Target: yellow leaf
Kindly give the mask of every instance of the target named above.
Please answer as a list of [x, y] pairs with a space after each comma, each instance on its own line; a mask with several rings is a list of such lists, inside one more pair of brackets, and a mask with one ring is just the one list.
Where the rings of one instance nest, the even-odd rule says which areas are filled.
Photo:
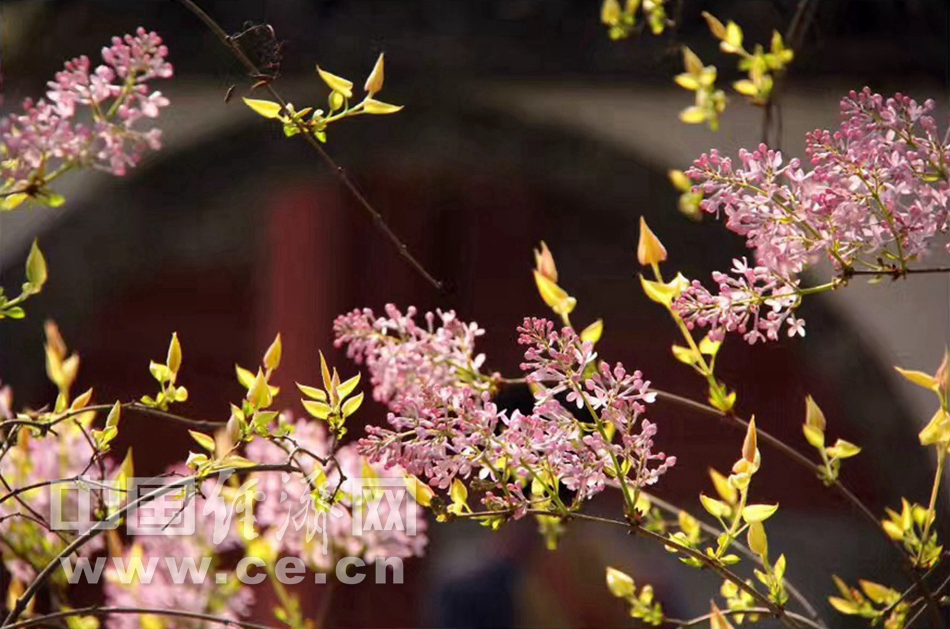
[[710, 629], [734, 629], [733, 625], [725, 617], [717, 606], [714, 601], [711, 601], [710, 625]]
[[363, 103], [363, 109], [368, 114], [382, 115], [395, 113], [403, 109], [403, 106], [399, 106], [379, 101], [372, 98], [366, 98]]
[[580, 335], [581, 341], [588, 342], [595, 344], [600, 340], [603, 332], [603, 319], [598, 319], [583, 330]]
[[337, 389], [339, 395], [342, 400], [349, 396], [360, 382], [361, 374], [357, 373], [356, 375], [341, 383]]
[[743, 36], [742, 30], [734, 21], [729, 21], [726, 27], [726, 34], [719, 47], [725, 52], [730, 53], [737, 53], [742, 50]]
[[662, 283], [648, 280], [641, 276], [641, 285], [646, 296], [655, 302], [663, 305], [669, 307], [679, 294], [681, 289], [672, 283]]
[[601, 10], [601, 19], [602, 23], [608, 26], [613, 26], [618, 23], [622, 14], [622, 9], [619, 0], [605, 0], [602, 5]]
[[707, 334], [700, 342], [698, 347], [701, 353], [713, 357], [717, 355], [722, 344], [722, 340], [712, 340]]
[[744, 440], [742, 451], [743, 458], [751, 463], [755, 461], [757, 450], [757, 432], [755, 426], [755, 418], [752, 417], [749, 423], [746, 436]]
[[540, 249], [535, 249], [534, 252], [536, 267], [534, 269], [545, 277], [555, 283], [558, 281], [558, 273], [553, 255], [544, 241], [540, 242]]
[[707, 112], [702, 108], [695, 106], [691, 106], [679, 112], [679, 119], [686, 124], [700, 124], [707, 120], [708, 116]]
[[380, 53], [372, 71], [365, 82], [364, 90], [371, 96], [381, 91], [383, 87], [384, 79], [384, 53]]
[[282, 355], [282, 346], [281, 335], [278, 333], [275, 339], [265, 353], [263, 360], [265, 368], [272, 370], [277, 369], [280, 363]]
[[546, 304], [556, 313], [560, 315], [570, 314], [576, 305], [576, 300], [569, 295], [559, 286], [554, 282], [535, 270], [533, 273], [539, 293]]
[[467, 503], [468, 492], [466, 487], [457, 477], [453, 482], [450, 488], [450, 497], [454, 505], [466, 505]]
[[182, 358], [182, 352], [180, 343], [176, 333], [173, 333], [167, 354], [167, 359], [166, 366], [172, 374], [177, 374], [181, 366]]
[[609, 590], [612, 595], [618, 598], [627, 598], [635, 595], [635, 582], [630, 576], [621, 571], [611, 567], [606, 567], [606, 583]]
[[669, 180], [676, 189], [681, 192], [689, 192], [693, 186], [687, 176], [683, 171], [675, 169], [668, 171]]
[[259, 369], [251, 387], [248, 392], [247, 399], [253, 403], [255, 408], [260, 409], [266, 409], [271, 405], [273, 398], [265, 376], [262, 370]]
[[209, 452], [215, 452], [215, 440], [210, 436], [196, 431], [190, 430], [188, 432], [197, 443], [203, 448]]
[[331, 409], [329, 405], [323, 402], [308, 400], [302, 400], [302, 403], [305, 409], [309, 414], [318, 419], [326, 420], [329, 416]]
[[93, 389], [90, 388], [75, 399], [69, 408], [73, 411], [77, 411], [82, 409], [86, 407], [90, 401], [92, 397], [93, 393]]
[[645, 220], [641, 215], [640, 222], [640, 231], [637, 252], [638, 260], [642, 266], [648, 266], [660, 263], [667, 259], [667, 252], [663, 244], [649, 227]]
[[950, 415], [943, 409], [938, 409], [934, 416], [927, 425], [920, 431], [919, 436], [920, 443], [925, 446], [936, 443], [950, 440]]
[[914, 370], [906, 370], [895, 366], [895, 370], [912, 383], [925, 389], [936, 390], [938, 385], [936, 378], [923, 372]]
[[825, 441], [823, 432], [814, 426], [807, 424], [803, 424], [803, 433], [809, 444], [816, 448], [823, 448]]
[[687, 72], [691, 74], [698, 75], [703, 71], [704, 65], [697, 55], [689, 48], [684, 46], [683, 49], [683, 56], [684, 66]]
[[239, 365], [235, 364], [235, 370], [238, 381], [245, 389], [249, 389], [253, 386], [255, 378], [255, 374]]
[[348, 417], [355, 413], [358, 410], [362, 403], [364, 398], [364, 394], [362, 392], [343, 403], [341, 411], [344, 418]]
[[762, 522], [772, 516], [778, 510], [778, 505], [755, 504], [746, 506], [742, 511], [742, 517], [747, 523]]
[[700, 494], [700, 500], [702, 505], [707, 512], [714, 517], [721, 518], [729, 512], [729, 507], [725, 502], [709, 497], [704, 494]]
[[745, 79], [733, 82], [733, 87], [737, 92], [745, 96], [754, 97], [758, 95], [759, 91], [758, 87], [752, 81]]
[[726, 38], [727, 34], [726, 28], [721, 21], [707, 11], [703, 11], [702, 16], [706, 21], [713, 36], [720, 40]]
[[858, 582], [861, 588], [870, 600], [879, 605], [884, 605], [888, 604], [888, 600], [895, 597], [899, 597], [899, 593], [883, 585], [866, 580], [859, 580]]
[[347, 99], [352, 98], [352, 93], [353, 83], [350, 81], [326, 71], [317, 66], [317, 70], [320, 76], [330, 89], [341, 94]]
[[34, 240], [29, 253], [26, 264], [26, 273], [27, 281], [33, 286], [38, 289], [46, 283], [48, 276], [48, 271], [46, 262], [36, 240]]
[[822, 432], [826, 429], [826, 420], [824, 414], [811, 395], [806, 395], [806, 413], [805, 424], [813, 427]]
[[722, 499], [731, 505], [735, 504], [738, 499], [738, 494], [735, 488], [731, 486], [723, 475], [714, 469], [710, 468], [709, 473], [715, 489]]
[[124, 459], [119, 468], [115, 478], [116, 486], [116, 490], [122, 494], [126, 501], [128, 497], [126, 494], [129, 489], [129, 483], [130, 479], [134, 478], [134, 471], [133, 452], [130, 446]]
[[676, 359], [684, 364], [692, 366], [698, 362], [700, 357], [695, 351], [690, 348], [677, 345], [673, 345], [671, 348], [673, 354]]
[[324, 389], [329, 392], [333, 390], [332, 376], [322, 351], [319, 352], [321, 373]]
[[404, 480], [405, 484], [410, 494], [419, 505], [425, 507], [429, 507], [434, 496], [434, 491], [426, 484], [413, 475], [405, 475]]
[[265, 118], [272, 119], [276, 119], [280, 117], [281, 107], [279, 103], [263, 100], [243, 98], [244, 103], [254, 111]]
[[768, 545], [767, 538], [764, 527], [759, 521], [755, 521], [750, 524], [747, 536], [748, 546], [753, 552], [761, 557], [767, 556], [768, 552]]
[[323, 402], [327, 402], [327, 394], [323, 390], [313, 387], [302, 385], [297, 382], [297, 387], [305, 396]]
[[681, 87], [690, 91], [696, 91], [700, 89], [701, 85], [699, 78], [693, 74], [687, 73], [682, 73], [674, 76], [674, 82]]
[[861, 452], [861, 448], [858, 446], [842, 439], [838, 439], [832, 447], [828, 449], [828, 455], [834, 458], [841, 459], [851, 458]]
[[2, 206], [0, 206], [3, 210], [13, 210], [31, 197], [25, 193], [15, 193], [8, 196], [2, 200]]
[[859, 613], [858, 605], [854, 603], [838, 597], [829, 597], [828, 600], [831, 605], [839, 612], [846, 615], [854, 615]]

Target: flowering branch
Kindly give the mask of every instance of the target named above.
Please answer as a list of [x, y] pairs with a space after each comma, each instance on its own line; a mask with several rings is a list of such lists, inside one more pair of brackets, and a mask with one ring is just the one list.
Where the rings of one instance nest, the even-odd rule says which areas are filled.
[[[428, 272], [422, 264], [418, 261], [361, 191], [342, 167], [338, 165], [312, 134], [303, 121], [298, 119], [285, 101], [269, 81], [262, 86], [280, 106], [280, 115], [296, 124], [301, 136], [340, 180], [362, 208], [368, 213], [374, 224], [392, 244], [398, 252], [423, 278], [437, 290], [442, 290], [443, 284]], [[247, 71], [251, 77], [261, 77], [261, 71], [257, 66], [245, 53], [237, 42], [209, 15], [191, 0], [178, 0], [204, 23]]]

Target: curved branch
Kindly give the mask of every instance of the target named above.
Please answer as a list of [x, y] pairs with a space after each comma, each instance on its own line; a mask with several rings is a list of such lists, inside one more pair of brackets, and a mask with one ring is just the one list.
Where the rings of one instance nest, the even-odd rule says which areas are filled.
[[274, 629], [273, 627], [256, 623], [224, 618], [208, 614], [178, 610], [153, 608], [125, 607], [103, 607], [93, 606], [56, 612], [28, 619], [8, 625], [8, 629], [22, 629], [46, 624], [50, 621], [79, 616], [86, 616], [107, 617], [113, 615], [153, 615], [204, 621], [244, 629]]

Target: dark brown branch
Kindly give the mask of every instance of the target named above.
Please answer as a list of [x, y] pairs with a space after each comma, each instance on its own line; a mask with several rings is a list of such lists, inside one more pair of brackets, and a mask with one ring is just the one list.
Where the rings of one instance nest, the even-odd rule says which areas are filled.
[[[337, 176], [361, 206], [369, 215], [375, 225], [392, 244], [403, 258], [429, 283], [438, 290], [443, 290], [443, 284], [434, 278], [410, 252], [408, 248], [388, 225], [381, 215], [372, 205], [343, 168], [339, 166], [302, 123], [297, 121], [301, 136], [312, 149], [316, 151], [324, 162]], [[215, 20], [191, 0], [178, 0], [205, 24], [241, 64], [251, 77], [262, 75], [261, 71], [236, 42]], [[269, 81], [260, 86], [267, 91], [281, 107], [281, 115], [289, 116], [286, 102]]]

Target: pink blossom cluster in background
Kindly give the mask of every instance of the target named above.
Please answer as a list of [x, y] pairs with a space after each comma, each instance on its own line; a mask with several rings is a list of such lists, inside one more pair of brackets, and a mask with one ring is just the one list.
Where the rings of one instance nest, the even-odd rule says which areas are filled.
[[[373, 510], [384, 524], [388, 522], [391, 505], [385, 498], [363, 490], [375, 477], [396, 479], [401, 488], [403, 473], [398, 468], [386, 469], [379, 465], [373, 465], [357, 452], [355, 445], [340, 446], [326, 466], [322, 466], [305, 452], [328, 458], [331, 451], [331, 442], [324, 424], [311, 420], [286, 418], [287, 425], [293, 427], [292, 439], [300, 451], [294, 460], [309, 475], [321, 467], [326, 475], [318, 483], [326, 510], [317, 509], [307, 480], [303, 477], [263, 471], [252, 476], [264, 500], [255, 506], [255, 517], [264, 537], [281, 555], [299, 557], [311, 568], [322, 571], [332, 570], [340, 557], [359, 557], [369, 564], [379, 558], [397, 557], [402, 559], [423, 555], [428, 539], [425, 534], [426, 524], [421, 508], [408, 496], [394, 507], [400, 509], [399, 522], [415, 521], [415, 534], [409, 534], [398, 526], [388, 530], [366, 530], [374, 527], [363, 527], [360, 535], [354, 535], [353, 509]], [[258, 439], [248, 446], [248, 456], [257, 463], [284, 463], [288, 453], [272, 442]], [[345, 475], [341, 483], [340, 470]]]
[[[68, 421], [56, 427], [55, 432], [42, 437], [23, 431], [19, 439], [0, 460], [0, 474], [5, 495], [15, 489], [19, 492], [0, 503], [0, 533], [4, 540], [3, 564], [13, 576], [24, 583], [28, 582], [76, 536], [72, 531], [50, 531], [52, 501], [57, 500], [64, 520], [75, 524], [84, 530], [94, 523], [78, 509], [78, 493], [73, 479], [82, 476], [93, 483], [107, 478], [113, 466], [104, 461], [100, 465], [93, 461], [93, 449], [87, 433], [77, 421]], [[89, 484], [93, 508], [102, 508], [107, 493]], [[102, 538], [98, 536], [80, 550], [83, 555], [93, 554], [102, 547]], [[6, 407], [9, 402], [9, 389], [0, 390], [0, 398], [7, 398], [6, 402], [0, 401], [0, 407]], [[0, 408], [0, 418], [4, 418], [4, 408]]]
[[742, 236], [753, 253], [754, 265], [736, 260], [731, 274], [715, 273], [716, 294], [694, 281], [674, 305], [690, 327], [710, 328], [713, 338], [721, 339], [726, 332], [739, 332], [749, 342], [776, 340], [784, 326], [789, 335], [804, 334], [803, 322], [792, 313], [800, 302], [800, 273], [819, 260], [831, 261], [836, 273], [845, 278], [854, 270], [898, 271], [929, 253], [934, 235], [947, 232], [950, 189], [950, 144], [938, 134], [931, 100], [921, 104], [899, 93], [888, 100], [866, 88], [841, 100], [842, 123], [837, 131], [816, 130], [805, 137], [812, 170], [806, 171], [799, 160], [784, 161], [781, 153], [762, 145], [756, 151], [740, 151], [738, 164], [714, 151], [701, 156], [687, 173], [704, 199], [701, 206], [706, 212], [725, 217], [726, 228]]
[[[240, 531], [242, 513], [234, 513], [233, 498], [224, 490], [216, 491], [217, 481], [210, 480], [203, 483], [201, 495], [192, 498], [195, 511], [195, 533], [190, 535], [178, 535], [154, 526], [140, 526], [134, 513], [130, 517], [130, 528], [134, 541], [123, 553], [124, 566], [130, 566], [137, 556], [145, 567], [154, 561], [155, 569], [149, 581], [137, 580], [123, 584], [112, 562], [106, 564], [104, 592], [106, 604], [115, 607], [166, 609], [195, 613], [206, 613], [233, 620], [248, 616], [254, 601], [253, 590], [243, 584], [231, 573], [225, 583], [217, 583], [216, 574], [222, 573], [219, 556], [223, 553], [240, 549], [243, 543]], [[142, 626], [142, 619], [136, 615], [118, 614], [108, 617], [106, 624], [110, 629], [137, 629]], [[144, 509], [153, 510], [161, 501], [170, 503], [163, 513], [172, 514], [181, 501], [174, 491], [147, 503]], [[193, 620], [162, 617], [164, 629], [187, 629], [196, 625]], [[185, 568], [191, 560], [199, 571], [205, 558], [210, 558], [207, 575], [202, 579], [193, 579]], [[189, 475], [189, 470], [182, 465], [172, 467], [166, 475], [169, 480]], [[176, 576], [168, 566], [168, 558], [175, 562], [180, 572]], [[231, 518], [219, 517], [229, 511]]]
[[161, 93], [150, 89], [149, 82], [154, 79], [167, 79], [173, 75], [173, 67], [166, 59], [168, 51], [157, 34], [139, 28], [134, 35], [113, 38], [112, 44], [101, 51], [104, 63], [95, 67], [85, 55], [69, 61], [48, 85], [47, 99], [26, 99], [22, 112], [9, 115], [0, 122], [0, 138], [4, 153], [0, 174], [4, 179], [4, 192], [32, 191], [32, 187], [43, 186], [46, 177], [64, 168], [91, 166], [121, 176], [137, 164], [145, 151], [160, 149], [161, 132], [157, 129], [138, 129], [136, 123], [145, 118], [154, 119], [169, 102]]
[[[429, 325], [422, 334], [406, 335], [399, 332], [406, 329], [419, 330], [411, 321], [413, 308], [405, 315], [390, 304], [384, 317], [376, 317], [371, 310], [357, 310], [336, 320], [337, 345], [347, 345], [349, 356], [366, 364], [380, 398], [389, 403], [388, 427], [369, 426], [358, 447], [372, 460], [400, 466], [444, 490], [457, 478], [468, 479], [475, 473], [497, 485], [482, 498], [487, 508], [513, 510], [516, 516], [524, 515], [531, 500], [523, 494], [523, 482], [544, 473], [552, 475], [581, 501], [604, 489], [614, 457], [632, 462], [629, 483], [638, 486], [652, 485], [676, 460], [652, 451], [656, 426], [642, 418], [645, 404], [654, 401], [640, 372], [628, 374], [621, 365], [598, 364], [591, 344], [582, 341], [569, 327], [556, 332], [553, 322], [528, 318], [519, 329], [519, 342], [527, 347], [522, 369], [537, 392], [534, 408], [529, 414], [501, 409], [492, 401], [489, 389], [501, 379], [471, 371], [466, 365], [483, 362], [481, 355], [475, 360], [469, 332], [478, 326], [459, 323], [454, 313], [438, 313], [444, 325], [433, 328], [434, 314], [425, 315]], [[569, 408], [588, 406], [617, 428], [619, 440], [606, 440], [590, 421], [578, 418]], [[421, 378], [413, 378], [409, 387], [405, 376], [411, 364], [418, 364]], [[457, 368], [440, 368], [433, 377], [433, 364]], [[424, 348], [418, 356], [410, 350], [417, 346]]]

